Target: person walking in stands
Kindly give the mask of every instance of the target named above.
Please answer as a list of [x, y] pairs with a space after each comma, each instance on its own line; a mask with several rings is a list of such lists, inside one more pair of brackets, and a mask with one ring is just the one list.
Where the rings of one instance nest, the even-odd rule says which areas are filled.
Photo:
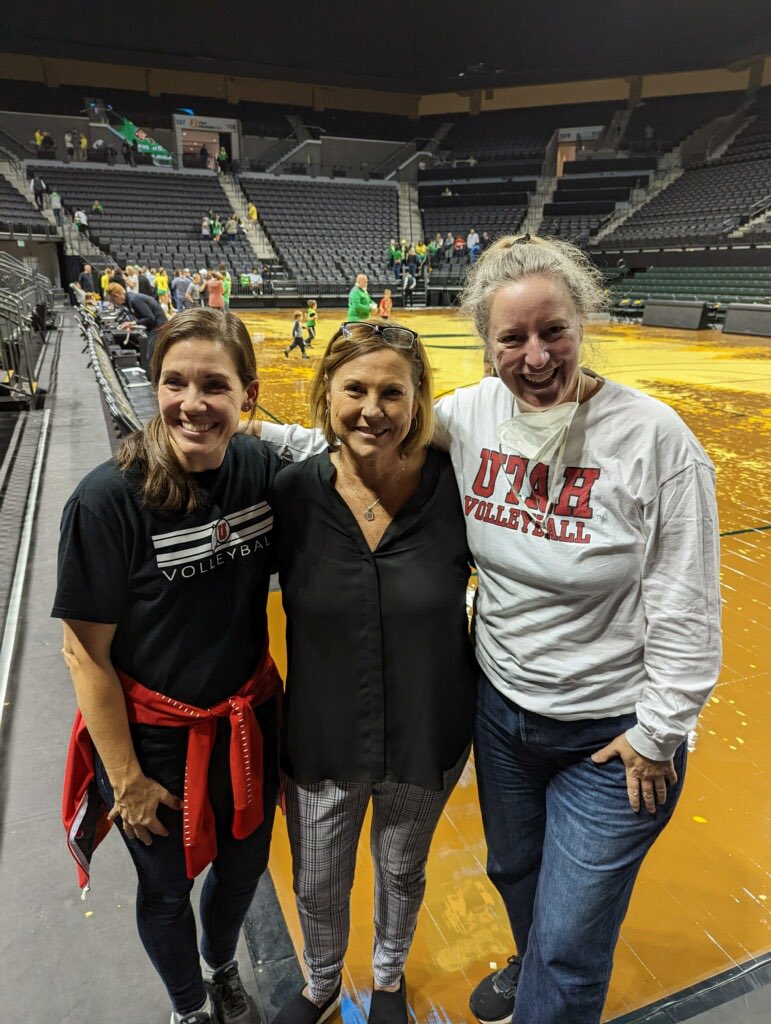
[[80, 160], [85, 162], [87, 160], [88, 144], [88, 139], [85, 133], [81, 131], [79, 141], [79, 150]]
[[38, 173], [35, 173], [31, 179], [30, 186], [33, 193], [34, 200], [38, 210], [43, 210], [45, 196], [47, 189], [46, 183]]
[[73, 216], [73, 220], [79, 232], [83, 233], [87, 233], [88, 227], [88, 219], [86, 214], [82, 209], [78, 209]]
[[213, 222], [211, 224], [211, 238], [214, 243], [220, 243], [223, 229], [222, 224], [218, 216], [215, 215]]
[[149, 374], [156, 338], [161, 327], [169, 321], [166, 314], [159, 302], [151, 296], [126, 291], [120, 284], [112, 283], [107, 288], [108, 297], [115, 307], [121, 309], [125, 315], [125, 319], [121, 322], [121, 327], [131, 331], [135, 326], [144, 327], [147, 337], [139, 339], [140, 366]]
[[206, 169], [208, 164], [208, 159], [209, 155], [208, 150], [204, 143], [199, 150], [199, 164], [202, 169]]
[[217, 165], [220, 172], [224, 174], [228, 172], [229, 168], [229, 156], [225, 147], [221, 146], [217, 155]]
[[235, 213], [231, 213], [226, 222], [225, 231], [227, 241], [234, 242], [237, 240], [239, 223]]
[[190, 283], [189, 270], [182, 270], [176, 269], [171, 284], [171, 290], [173, 301], [175, 308], [178, 312], [185, 309], [185, 297]]
[[211, 227], [209, 215], [204, 215], [201, 220], [200, 233], [203, 240], [211, 240]]
[[51, 209], [54, 215], [57, 225], [62, 225], [62, 202], [61, 197], [57, 190], [54, 189], [50, 194]]
[[[87, 474], [67, 503], [61, 519], [57, 589], [52, 615], [64, 620], [64, 657], [74, 684], [78, 707], [66, 772], [63, 818], [82, 884], [87, 883], [92, 848], [114, 822], [138, 876], [136, 921], [142, 943], [172, 1002], [171, 1024], [243, 1024], [258, 1019], [241, 981], [235, 955], [241, 927], [267, 862], [278, 790], [277, 725], [282, 684], [268, 651], [266, 605], [272, 562], [272, 489], [280, 461], [258, 441], [236, 434], [242, 412], [252, 413], [259, 392], [254, 351], [245, 325], [235, 316], [195, 309], [173, 318], [160, 336], [152, 371], [160, 412], [145, 428], [127, 437], [113, 459]], [[190, 897], [195, 878], [208, 868], [200, 896], [200, 945]], [[194, 538], [207, 537], [206, 551]]]
[[296, 347], [300, 348], [303, 359], [308, 359], [306, 352], [306, 345], [303, 333], [302, 324], [302, 311], [295, 311], [292, 329], [292, 342], [284, 351], [284, 355], [288, 358], [291, 351]]
[[249, 221], [252, 223], [256, 222], [258, 216], [258, 212], [256, 207], [253, 201], [249, 201], [247, 208], [247, 213]]
[[381, 319], [388, 320], [392, 310], [393, 303], [392, 296], [392, 292], [390, 288], [385, 288], [383, 297], [380, 300], [378, 307], [378, 313]]
[[317, 316], [317, 300], [310, 298], [307, 302], [305, 327], [308, 333], [306, 343], [307, 347], [311, 347], [312, 343], [316, 336]]
[[75, 153], [75, 137], [72, 130], [67, 130], [64, 134], [65, 151], [68, 159], [71, 163], [74, 159]]
[[364, 320], [370, 317], [374, 305], [368, 293], [368, 276], [361, 272], [356, 278], [355, 284], [349, 293], [348, 299], [347, 322]]

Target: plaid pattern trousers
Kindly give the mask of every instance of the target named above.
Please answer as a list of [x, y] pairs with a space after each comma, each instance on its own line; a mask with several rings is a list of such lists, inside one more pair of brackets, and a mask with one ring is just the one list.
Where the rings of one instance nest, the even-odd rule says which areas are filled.
[[350, 896], [353, 883], [358, 843], [368, 805], [372, 801], [371, 849], [375, 880], [373, 976], [377, 985], [390, 986], [398, 983], [405, 966], [425, 888], [425, 871], [431, 840], [444, 807], [463, 770], [469, 753], [467, 749], [455, 766], [443, 773], [443, 789], [436, 791], [403, 782], [343, 783], [327, 780], [302, 786], [286, 779], [287, 822], [293, 861], [294, 888], [304, 941], [304, 957], [308, 974], [308, 996], [319, 1003], [331, 996], [341, 972], [350, 931]]

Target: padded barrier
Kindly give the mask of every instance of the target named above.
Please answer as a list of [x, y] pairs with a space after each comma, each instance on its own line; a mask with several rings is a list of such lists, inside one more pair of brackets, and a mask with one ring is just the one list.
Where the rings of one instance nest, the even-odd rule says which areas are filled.
[[771, 337], [771, 304], [756, 304], [730, 303], [727, 308], [723, 329], [723, 333], [752, 335], [767, 337]]
[[697, 330], [706, 329], [708, 320], [708, 309], [707, 302], [649, 299], [646, 303], [642, 321], [643, 325]]

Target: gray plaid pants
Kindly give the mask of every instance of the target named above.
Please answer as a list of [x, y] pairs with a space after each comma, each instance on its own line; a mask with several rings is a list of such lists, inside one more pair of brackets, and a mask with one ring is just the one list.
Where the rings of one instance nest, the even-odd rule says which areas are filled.
[[373, 808], [370, 842], [375, 878], [373, 975], [376, 984], [387, 987], [397, 983], [403, 973], [425, 888], [425, 867], [433, 834], [443, 809], [464, 768], [468, 755], [467, 749], [455, 766], [444, 773], [442, 790], [436, 791], [405, 783], [340, 783], [327, 780], [303, 786], [286, 779], [287, 824], [293, 860], [294, 889], [304, 941], [304, 958], [308, 972], [308, 996], [319, 1003], [331, 996], [341, 972], [350, 930], [350, 901], [358, 842], [370, 798]]

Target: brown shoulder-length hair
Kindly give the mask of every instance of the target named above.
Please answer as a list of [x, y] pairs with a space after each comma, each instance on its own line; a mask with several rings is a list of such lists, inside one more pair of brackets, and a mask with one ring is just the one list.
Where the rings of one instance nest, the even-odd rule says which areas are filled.
[[329, 446], [335, 449], [339, 444], [330, 423], [327, 399], [330, 381], [339, 368], [351, 360], [368, 353], [386, 349], [397, 352], [410, 364], [413, 384], [416, 390], [417, 412], [409, 432], [400, 445], [400, 452], [405, 457], [429, 444], [434, 431], [434, 405], [432, 372], [424, 346], [418, 336], [409, 348], [392, 344], [379, 333], [366, 337], [367, 332], [360, 329], [369, 326], [385, 328], [398, 328], [404, 326], [394, 321], [372, 318], [350, 325], [347, 338], [339, 328], [328, 344], [311, 385], [310, 407], [313, 424], [321, 429]]
[[[194, 479], [183, 467], [171, 444], [166, 427], [160, 415], [156, 415], [144, 427], [125, 438], [114, 457], [122, 472], [130, 471], [138, 477], [143, 506], [161, 516], [182, 512], [188, 514], [203, 505], [202, 495]], [[255, 355], [249, 334], [243, 322], [237, 316], [214, 309], [195, 308], [177, 314], [159, 329], [151, 363], [152, 381], [157, 391], [164, 359], [172, 345], [184, 340], [207, 340], [222, 347], [223, 353], [230, 356], [245, 389], [257, 379]]]

